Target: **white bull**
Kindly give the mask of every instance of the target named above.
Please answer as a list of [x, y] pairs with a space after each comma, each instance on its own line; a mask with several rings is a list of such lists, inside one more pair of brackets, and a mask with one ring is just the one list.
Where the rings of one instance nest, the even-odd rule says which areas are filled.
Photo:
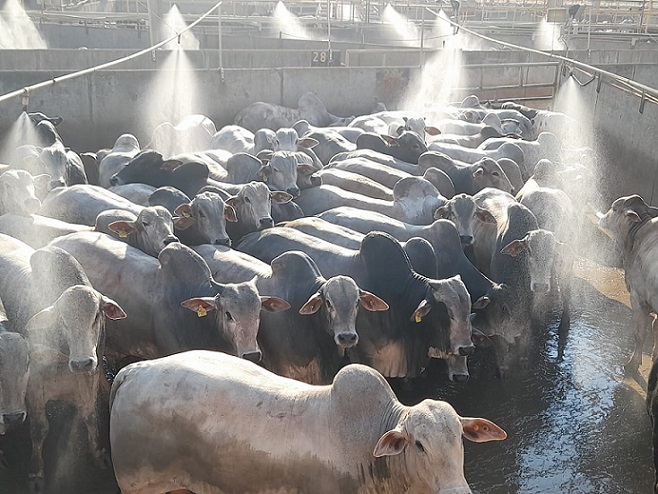
[[342, 368], [330, 386], [313, 386], [275, 375], [255, 365], [224, 354], [204, 351], [193, 351], [128, 366], [117, 375], [111, 394], [110, 438], [116, 477], [123, 494], [158, 494], [187, 488], [198, 494], [240, 493], [389, 494], [406, 492], [420, 494], [463, 494], [471, 492], [464, 476], [462, 435], [471, 441], [482, 442], [505, 439], [507, 433], [486, 419], [460, 417], [450, 405], [442, 401], [426, 400], [412, 407], [402, 405], [380, 374], [370, 368], [356, 364]]

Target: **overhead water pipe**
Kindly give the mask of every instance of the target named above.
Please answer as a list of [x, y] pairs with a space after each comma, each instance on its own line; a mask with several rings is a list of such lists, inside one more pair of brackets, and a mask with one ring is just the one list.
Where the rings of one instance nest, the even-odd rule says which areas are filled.
[[440, 17], [438, 13], [428, 7], [424, 7], [431, 13], [442, 20], [470, 34], [486, 41], [516, 50], [523, 51], [540, 55], [559, 60], [566, 64], [577, 68], [583, 72], [591, 76], [598, 75], [601, 81], [604, 75], [609, 80], [608, 83], [614, 87], [633, 94], [646, 100], [658, 104], [658, 90], [619, 75], [584, 63], [576, 60], [559, 55], [531, 48], [524, 47], [495, 39], [474, 31], [463, 26], [459, 26], [448, 18]]
[[184, 29], [179, 32], [160, 42], [143, 50], [119, 59], [85, 69], [60, 76], [10, 92], [0, 96], [0, 103], [16, 97], [22, 97], [24, 94], [53, 85], [57, 83], [73, 79], [102, 70], [112, 67], [147, 54], [168, 43], [176, 39], [185, 32], [193, 28], [220, 6], [222, 2], [221, 0], [205, 13]]

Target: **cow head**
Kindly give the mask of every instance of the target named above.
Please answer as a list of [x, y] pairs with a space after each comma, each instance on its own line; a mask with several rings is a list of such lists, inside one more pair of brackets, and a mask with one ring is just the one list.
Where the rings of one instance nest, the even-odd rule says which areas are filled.
[[50, 181], [50, 176], [45, 174], [34, 177], [24, 170], [9, 170], [0, 175], [0, 203], [2, 207], [2, 213], [13, 213], [21, 215], [26, 215], [38, 213], [41, 207], [41, 202], [36, 196], [35, 191], [39, 188], [45, 188]]
[[472, 196], [464, 194], [459, 194], [455, 196], [443, 206], [437, 209], [434, 215], [434, 219], [446, 219], [452, 221], [455, 225], [459, 234], [460, 240], [463, 247], [472, 246], [474, 239], [474, 233], [473, 228], [476, 222], [491, 223], [495, 224], [496, 220], [490, 212], [482, 208], [475, 203]]
[[616, 241], [621, 245], [632, 245], [633, 238], [630, 234], [634, 228], [653, 218], [658, 217], [658, 208], [650, 206], [638, 195], [632, 195], [619, 198], [612, 203], [611, 207], [606, 214], [601, 216], [599, 222], [599, 227], [611, 236]]
[[521, 239], [512, 241], [502, 249], [500, 253], [516, 257], [523, 256], [526, 262], [530, 281], [530, 290], [534, 293], [545, 294], [551, 291], [551, 275], [557, 264], [573, 257], [573, 252], [569, 246], [558, 241], [553, 233], [542, 229], [531, 231]]
[[242, 236], [252, 232], [274, 227], [274, 221], [272, 217], [272, 203], [283, 204], [290, 202], [292, 199], [292, 195], [286, 192], [280, 191], [272, 191], [264, 184], [260, 182], [250, 182], [249, 184], [245, 184], [236, 195], [226, 200], [226, 203], [235, 210], [241, 229]]
[[107, 227], [121, 238], [129, 238], [132, 236], [133, 241], [128, 242], [147, 254], [156, 257], [165, 246], [173, 242], [177, 242], [178, 238], [173, 234], [174, 224], [171, 213], [162, 206], [150, 206], [141, 210], [134, 221], [126, 220], [113, 221]]
[[257, 337], [261, 309], [272, 312], [276, 312], [289, 309], [290, 305], [285, 301], [277, 297], [271, 297], [259, 296], [255, 278], [248, 282], [233, 284], [221, 284], [210, 280], [217, 293], [214, 297], [196, 297], [181, 302], [181, 306], [196, 313], [199, 318], [206, 317], [210, 312], [225, 340], [229, 342], [233, 354], [254, 362], [260, 362], [262, 354], [257, 342]]
[[488, 187], [496, 188], [512, 194], [514, 189], [505, 173], [500, 166], [495, 160], [488, 158], [483, 158], [474, 165], [472, 174], [474, 186], [474, 190], [478, 191]]
[[196, 195], [191, 202], [179, 205], [174, 211], [174, 226], [179, 230], [186, 230], [193, 226], [197, 237], [194, 242], [230, 246], [231, 242], [226, 230], [226, 222], [238, 222], [236, 211], [232, 205], [224, 201], [219, 194], [212, 192], [203, 192]]
[[104, 343], [104, 332], [105, 318], [116, 319], [122, 319], [126, 317], [125, 313], [117, 303], [101, 294], [88, 285], [76, 285], [66, 289], [53, 304], [37, 313], [27, 322], [26, 329], [28, 339], [31, 344], [35, 343], [58, 347], [68, 355], [68, 363], [71, 373], [87, 373], [96, 371], [99, 363], [99, 347]]
[[504, 430], [486, 419], [460, 417], [449, 403], [433, 400], [425, 400], [402, 413], [396, 424], [379, 438], [373, 450], [373, 457], [389, 457], [391, 462], [398, 458], [406, 466], [400, 470], [413, 472], [413, 485], [420, 492], [470, 492], [463, 471], [463, 452], [462, 437], [477, 443], [504, 440], [507, 436]]
[[266, 183], [270, 190], [277, 191], [284, 191], [292, 195], [294, 198], [299, 196], [300, 190], [297, 184], [298, 174], [298, 166], [300, 166], [294, 152], [280, 151], [272, 154], [271, 158], [268, 162], [264, 164], [259, 172], [259, 179]]
[[388, 310], [388, 304], [373, 294], [360, 289], [351, 277], [344, 276], [336, 276], [324, 282], [318, 291], [300, 308], [299, 313], [303, 315], [316, 313], [322, 308], [322, 314], [327, 322], [327, 326], [337, 346], [343, 351], [354, 346], [358, 343], [358, 336], [355, 325], [359, 305], [369, 311], [381, 311]]
[[0, 330], [0, 435], [4, 434], [10, 427], [23, 423], [27, 415], [25, 402], [28, 380], [28, 369], [29, 357], [28, 344], [20, 334]]

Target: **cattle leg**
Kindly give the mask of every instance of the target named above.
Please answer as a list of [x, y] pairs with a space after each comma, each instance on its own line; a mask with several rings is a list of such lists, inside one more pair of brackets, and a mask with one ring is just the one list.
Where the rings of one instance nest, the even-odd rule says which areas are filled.
[[97, 412], [98, 379], [99, 375], [96, 373], [94, 382], [90, 383], [88, 388], [89, 394], [81, 402], [85, 404], [80, 407], [79, 411], [87, 430], [87, 434], [90, 450], [94, 457], [97, 468], [106, 469], [111, 466], [110, 460], [106, 450], [100, 446], [100, 442]]
[[635, 345], [633, 354], [630, 360], [625, 366], [625, 371], [628, 373], [636, 373], [642, 361], [642, 354], [645, 338], [647, 333], [652, 326], [653, 320], [653, 316], [649, 314], [645, 307], [644, 307], [633, 298], [635, 297], [631, 297], [631, 304], [633, 312], [633, 317], [635, 324], [635, 330], [634, 339]]
[[43, 445], [49, 430], [49, 425], [45, 409], [45, 403], [38, 403], [39, 406], [33, 406], [28, 409], [32, 446], [32, 450], [29, 479], [28, 482], [28, 491], [32, 494], [39, 494], [44, 492], [43, 450]]

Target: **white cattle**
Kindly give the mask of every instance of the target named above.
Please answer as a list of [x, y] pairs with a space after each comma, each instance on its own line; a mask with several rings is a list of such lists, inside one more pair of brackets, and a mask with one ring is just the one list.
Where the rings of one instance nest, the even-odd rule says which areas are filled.
[[113, 384], [111, 396], [110, 437], [116, 478], [123, 494], [155, 494], [187, 488], [198, 494], [268, 493], [361, 494], [439, 493], [464, 494], [472, 493], [464, 477], [462, 436], [472, 441], [481, 442], [504, 439], [507, 433], [486, 419], [460, 417], [448, 403], [428, 399], [412, 407], [402, 405], [379, 373], [363, 365], [351, 365], [342, 369], [329, 386], [313, 386], [275, 375], [253, 364], [217, 352], [191, 351], [152, 361], [133, 364], [121, 370]]

